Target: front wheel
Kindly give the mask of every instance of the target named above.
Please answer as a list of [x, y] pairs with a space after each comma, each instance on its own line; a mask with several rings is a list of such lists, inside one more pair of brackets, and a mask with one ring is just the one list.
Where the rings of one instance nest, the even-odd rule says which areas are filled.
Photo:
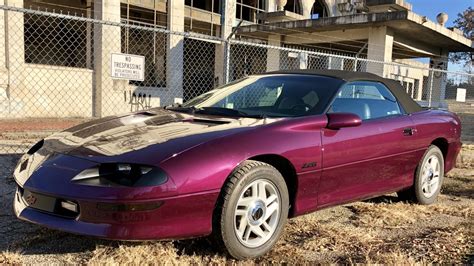
[[437, 146], [431, 145], [425, 153], [424, 158], [420, 161], [415, 174], [414, 185], [410, 188], [406, 190], [398, 192], [398, 196], [403, 199], [413, 201], [423, 205], [428, 205], [435, 202], [439, 194], [444, 178], [444, 158], [442, 152]]
[[216, 210], [216, 217], [214, 228], [217, 239], [224, 246], [231, 256], [237, 259], [242, 259], [253, 258], [261, 256], [270, 250], [279, 239], [288, 216], [289, 200], [287, 187], [284, 179], [280, 173], [273, 167], [265, 163], [254, 161], [246, 161], [237, 168], [228, 179], [223, 189], [220, 202]]

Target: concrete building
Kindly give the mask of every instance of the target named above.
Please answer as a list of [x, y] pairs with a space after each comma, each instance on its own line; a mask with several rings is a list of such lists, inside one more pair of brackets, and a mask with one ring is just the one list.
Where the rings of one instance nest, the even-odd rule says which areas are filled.
[[[113, 22], [104, 24], [83, 20], [69, 20], [61, 17], [25, 12], [0, 11], [0, 116], [12, 117], [37, 116], [103, 116], [136, 108], [164, 105], [189, 99], [226, 81], [229, 70], [224, 57], [228, 48], [221, 40], [228, 37], [256, 40], [274, 46], [315, 47], [321, 50], [334, 51], [357, 59], [351, 61], [329, 57], [316, 59], [301, 54], [296, 56], [294, 67], [305, 68], [317, 61], [320, 67], [368, 71], [400, 80], [415, 99], [438, 102], [445, 98], [442, 88], [429, 95], [423, 92], [424, 85], [431, 83], [440, 88], [445, 87], [446, 75], [432, 75], [424, 68], [431, 67], [446, 70], [448, 52], [471, 51], [474, 44], [455, 29], [449, 29], [411, 11], [411, 5], [401, 0], [105, 0], [0, 0], [0, 5], [66, 14]], [[141, 81], [116, 80], [110, 76], [111, 53], [137, 54], [145, 56], [145, 79]], [[265, 71], [281, 68], [286, 54], [270, 49], [264, 56], [253, 60], [265, 62]], [[208, 36], [205, 40], [187, 37], [182, 34], [165, 34], [118, 26], [113, 23], [168, 30], [175, 33], [191, 32]], [[419, 63], [415, 58], [430, 58], [429, 65]], [[401, 63], [405, 66], [378, 63], [374, 61]]]

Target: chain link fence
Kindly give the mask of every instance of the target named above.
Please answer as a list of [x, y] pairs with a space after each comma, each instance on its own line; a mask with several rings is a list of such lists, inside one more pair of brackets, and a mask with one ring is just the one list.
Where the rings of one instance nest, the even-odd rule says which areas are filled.
[[[114, 21], [105, 21], [88, 18], [6, 6], [0, 7], [0, 43], [4, 49], [0, 49], [0, 118], [6, 119], [29, 118], [86, 118], [100, 117], [177, 103], [185, 102], [220, 85], [249, 75], [284, 69], [334, 69], [371, 72], [389, 78], [399, 80], [414, 99], [427, 106], [446, 107], [452, 104], [458, 112], [474, 106], [474, 74], [456, 73], [398, 62], [389, 63], [359, 58], [352, 55], [338, 54], [286, 45], [276, 46], [260, 41], [236, 39], [226, 40], [210, 36], [187, 32], [173, 32], [164, 28], [118, 18]], [[139, 55], [145, 57], [143, 81], [116, 79], [111, 77], [112, 53]], [[0, 152], [23, 152], [39, 136], [12, 142], [0, 132]], [[456, 102], [459, 90], [465, 90], [466, 102]]]

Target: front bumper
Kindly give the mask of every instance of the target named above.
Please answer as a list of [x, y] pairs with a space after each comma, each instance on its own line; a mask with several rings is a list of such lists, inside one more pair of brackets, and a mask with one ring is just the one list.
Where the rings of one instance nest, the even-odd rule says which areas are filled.
[[[101, 238], [123, 240], [179, 239], [207, 235], [212, 232], [212, 214], [219, 191], [212, 191], [160, 199], [152, 201], [134, 201], [122, 202], [114, 201], [106, 202], [107, 206], [130, 204], [143, 204], [160, 202], [160, 206], [152, 210], [136, 210], [116, 208], [105, 209], [101, 207], [104, 202], [87, 201], [83, 200], [67, 199], [78, 204], [79, 208], [77, 215], [63, 215], [47, 209], [42, 209], [32, 204], [32, 199], [25, 200], [24, 193], [19, 186], [14, 199], [13, 207], [16, 216], [20, 219], [50, 228], [77, 234], [93, 236]], [[44, 195], [50, 198], [56, 198], [55, 196], [34, 192], [38, 195]]]

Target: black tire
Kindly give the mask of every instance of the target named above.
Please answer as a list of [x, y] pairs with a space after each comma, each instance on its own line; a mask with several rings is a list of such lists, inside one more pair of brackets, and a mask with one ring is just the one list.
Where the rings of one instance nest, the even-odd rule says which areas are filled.
[[[270, 165], [262, 162], [248, 160], [244, 162], [235, 169], [229, 177], [224, 185], [214, 214], [213, 233], [215, 239], [220, 247], [225, 249], [232, 257], [239, 260], [253, 258], [261, 256], [268, 252], [276, 243], [280, 237], [288, 216], [289, 202], [288, 190], [284, 179], [280, 172]], [[276, 188], [279, 206], [279, 213], [274, 220], [275, 228], [272, 234], [269, 234], [269, 240], [256, 247], [248, 247], [241, 242], [234, 227], [237, 226], [237, 219], [235, 215], [237, 204], [242, 195], [252, 188], [246, 188], [251, 184], [255, 184], [256, 181], [262, 181], [267, 183], [273, 185], [272, 189]], [[259, 218], [261, 221], [266, 217]]]
[[[413, 186], [408, 189], [401, 191], [397, 192], [398, 197], [403, 200], [412, 202], [417, 203], [423, 205], [428, 205], [433, 203], [436, 201], [441, 189], [444, 179], [444, 159], [443, 155], [441, 151], [437, 146], [431, 145], [427, 150], [418, 165], [415, 173]], [[423, 168], [424, 166], [432, 156], [436, 156], [439, 162], [439, 178], [438, 185], [435, 191], [430, 196], [426, 196], [424, 192], [423, 185]]]

